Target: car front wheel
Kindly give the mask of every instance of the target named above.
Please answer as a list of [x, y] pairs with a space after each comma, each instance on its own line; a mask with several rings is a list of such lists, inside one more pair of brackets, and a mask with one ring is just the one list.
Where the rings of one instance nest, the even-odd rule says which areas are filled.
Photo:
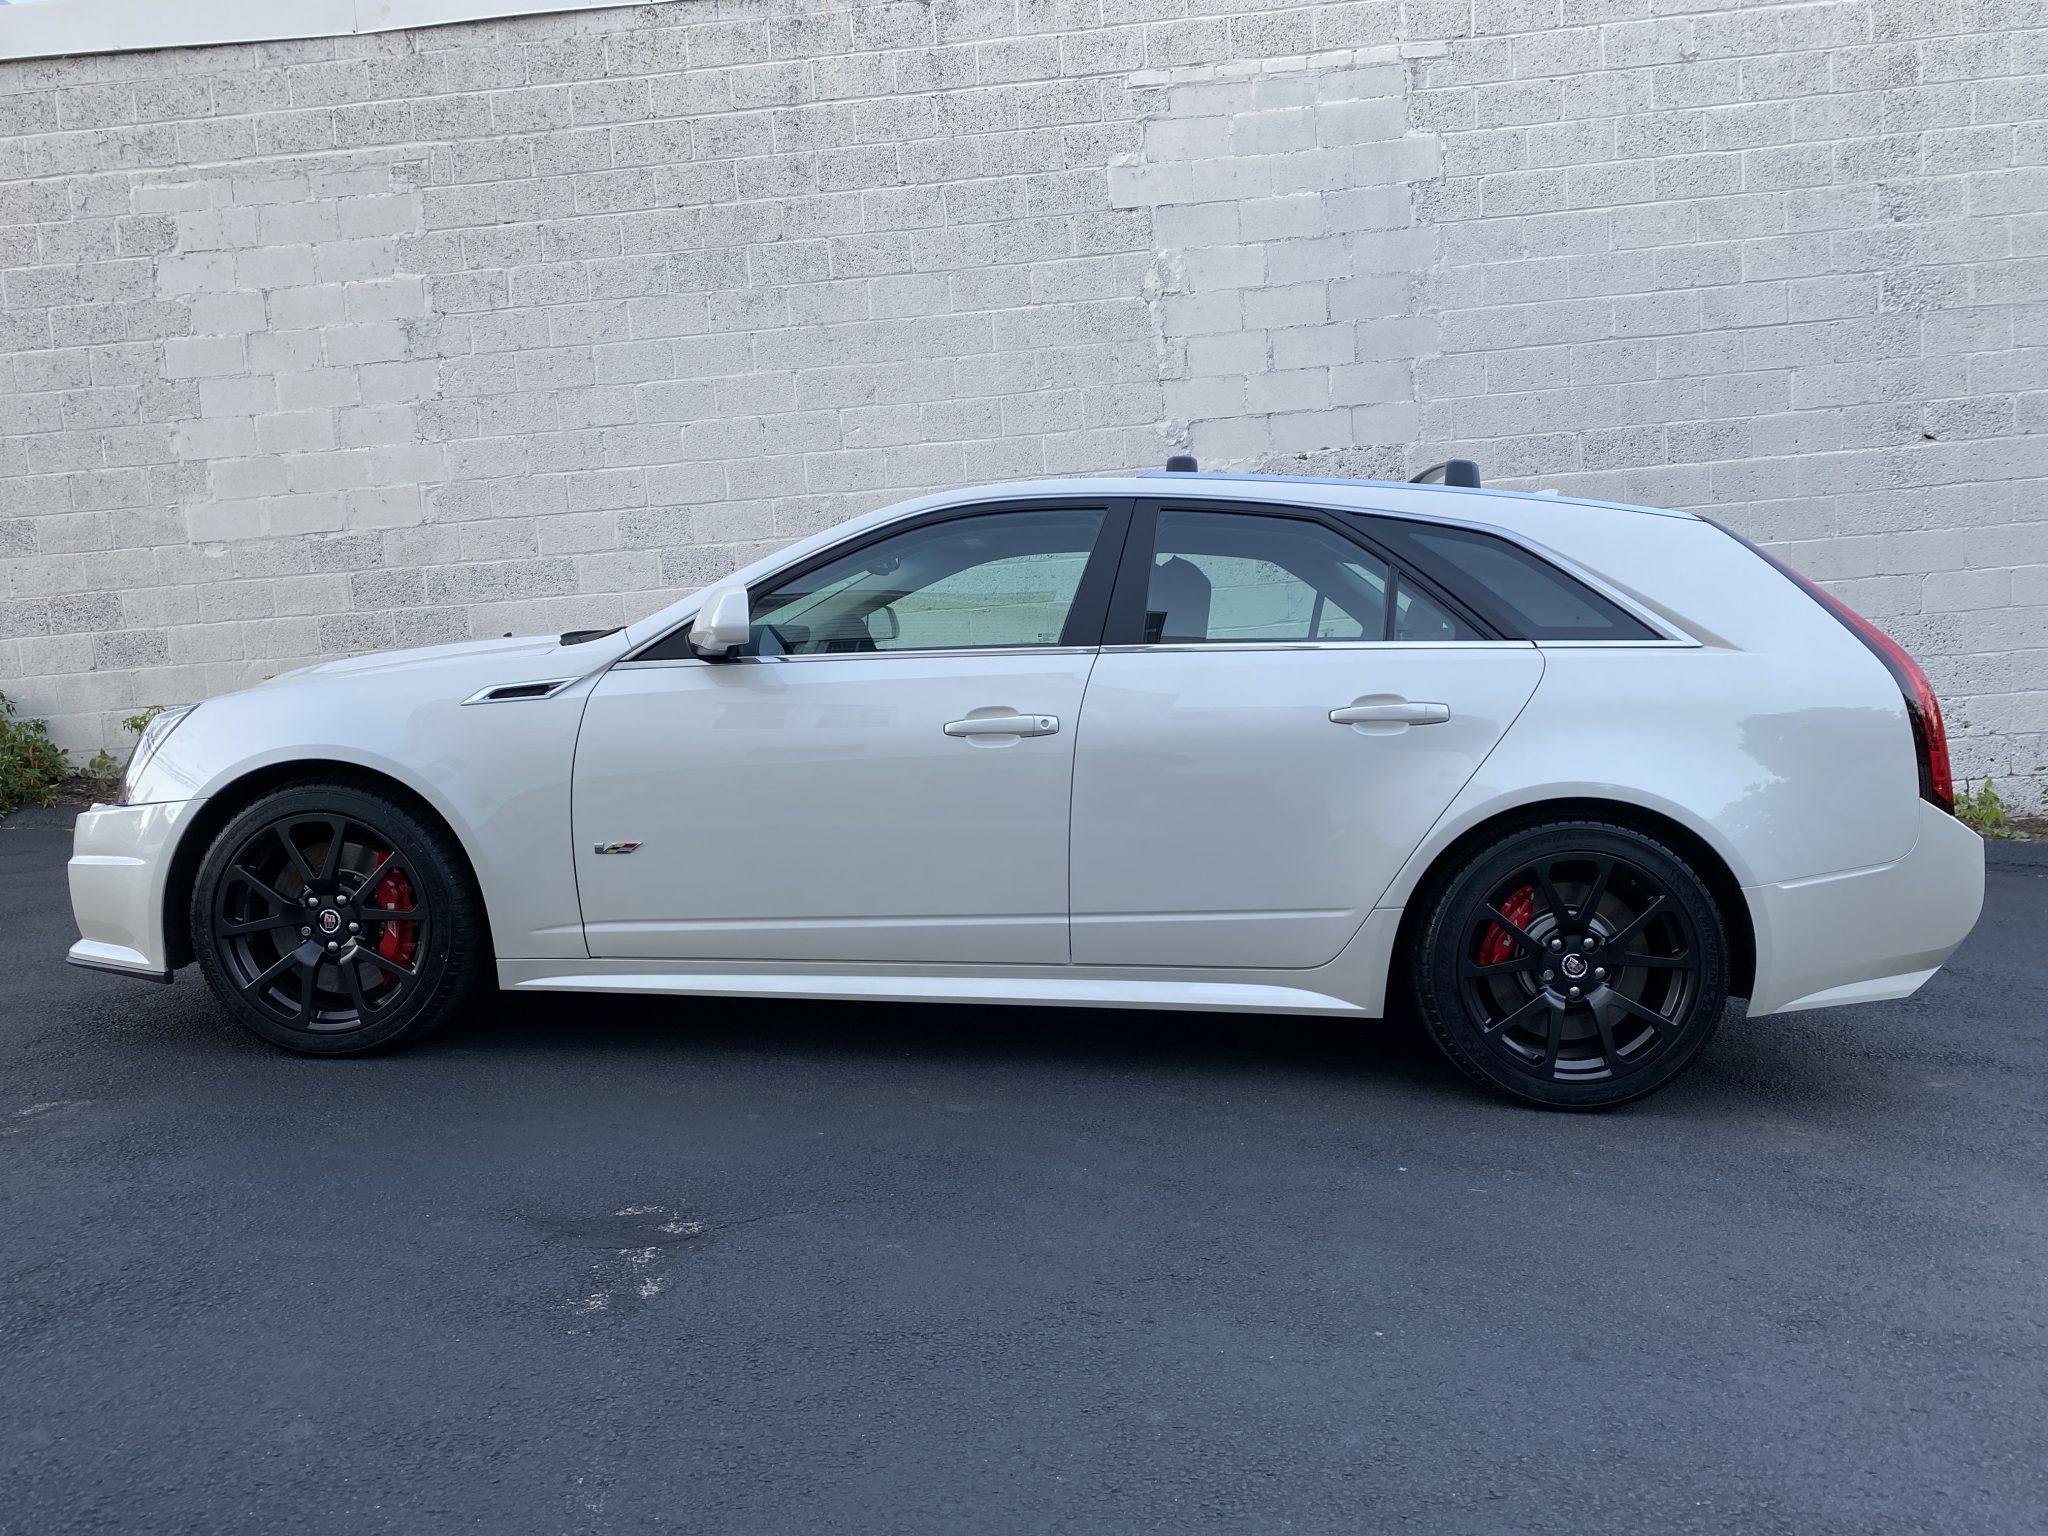
[[1479, 1082], [1529, 1103], [1556, 1108], [1599, 1108], [1638, 1098], [1670, 1082], [1698, 1056], [1718, 1025], [1727, 1000], [1730, 956], [1724, 921], [1706, 883], [1684, 858], [1655, 839], [1629, 827], [1597, 821], [1557, 821], [1521, 828], [1479, 850], [1433, 892], [1410, 966], [1419, 1012], [1433, 1038], [1455, 1064]]
[[445, 1021], [468, 1000], [489, 968], [481, 909], [465, 865], [447, 833], [405, 805], [370, 787], [337, 782], [288, 786], [263, 796], [232, 818], [212, 843], [195, 882], [191, 918], [195, 955], [211, 988], [235, 1020], [268, 1042], [307, 1055], [353, 1055], [406, 1043]]

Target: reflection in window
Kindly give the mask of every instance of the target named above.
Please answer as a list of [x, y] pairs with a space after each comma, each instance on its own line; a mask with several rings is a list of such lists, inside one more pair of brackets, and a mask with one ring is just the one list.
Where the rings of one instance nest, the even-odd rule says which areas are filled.
[[784, 583], [755, 600], [752, 639], [745, 653], [761, 656], [1057, 646], [1103, 519], [1103, 511], [1062, 509], [973, 515], [919, 527], [880, 541]]
[[1383, 562], [1319, 523], [1283, 517], [1161, 510], [1143, 631], [1146, 643], [1301, 642], [1319, 640], [1460, 640], [1478, 637], [1427, 594], [1401, 581]]
[[1656, 638], [1651, 630], [1621, 608], [1531, 552], [1496, 536], [1466, 529], [1384, 520], [1375, 534], [1418, 559], [1433, 557], [1449, 570], [1441, 578], [1451, 583], [1463, 601], [1506, 632], [1530, 639], [1642, 640]]

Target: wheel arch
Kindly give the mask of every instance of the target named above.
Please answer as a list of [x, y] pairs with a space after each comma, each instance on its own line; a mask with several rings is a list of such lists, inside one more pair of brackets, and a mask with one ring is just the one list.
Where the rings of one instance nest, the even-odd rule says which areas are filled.
[[1725, 857], [1706, 836], [1669, 813], [1634, 802], [1589, 795], [1572, 795], [1523, 802], [1491, 813], [1461, 831], [1435, 853], [1417, 873], [1404, 872], [1405, 899], [1393, 946], [1387, 993], [1389, 1001], [1407, 997], [1414, 941], [1435, 895], [1477, 849], [1521, 827], [1561, 819], [1591, 819], [1622, 825], [1663, 842], [1699, 871], [1725, 920], [1730, 948], [1730, 996], [1748, 997], [1754, 985], [1757, 959], [1754, 919], [1740, 882]]
[[446, 833], [475, 892], [487, 937], [490, 923], [489, 905], [463, 834], [434, 802], [392, 774], [362, 764], [338, 759], [304, 758], [271, 762], [251, 769], [212, 790], [179, 839], [165, 878], [162, 916], [167, 966], [173, 971], [195, 960], [190, 918], [192, 896], [199, 869], [219, 833], [238, 813], [266, 793], [299, 783], [340, 782], [372, 790], [391, 798]]

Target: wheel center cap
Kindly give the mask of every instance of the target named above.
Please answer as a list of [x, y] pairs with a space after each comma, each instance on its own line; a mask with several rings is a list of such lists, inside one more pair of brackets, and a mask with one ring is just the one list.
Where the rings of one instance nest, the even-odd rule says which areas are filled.
[[332, 908], [324, 908], [318, 913], [317, 923], [322, 933], [333, 934], [339, 931], [342, 921], [340, 913]]
[[1582, 979], [1588, 972], [1589, 966], [1587, 961], [1581, 954], [1567, 954], [1561, 960], [1560, 967], [1565, 976], [1574, 980]]

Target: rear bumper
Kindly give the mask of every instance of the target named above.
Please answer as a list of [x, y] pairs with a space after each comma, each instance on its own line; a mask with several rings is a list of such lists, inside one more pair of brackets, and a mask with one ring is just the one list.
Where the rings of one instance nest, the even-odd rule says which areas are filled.
[[1931, 805], [1921, 803], [1916, 844], [1904, 858], [1885, 866], [1745, 889], [1756, 933], [1757, 973], [1749, 1010], [1752, 1016], [1899, 998], [1910, 995], [1928, 980], [1970, 933], [1981, 911], [1984, 888], [1984, 845], [1980, 836]]
[[74, 964], [159, 981], [171, 980], [163, 921], [165, 888], [172, 849], [199, 801], [184, 801], [132, 806], [97, 806], [78, 816], [68, 873], [73, 912], [81, 937], [66, 957]]

